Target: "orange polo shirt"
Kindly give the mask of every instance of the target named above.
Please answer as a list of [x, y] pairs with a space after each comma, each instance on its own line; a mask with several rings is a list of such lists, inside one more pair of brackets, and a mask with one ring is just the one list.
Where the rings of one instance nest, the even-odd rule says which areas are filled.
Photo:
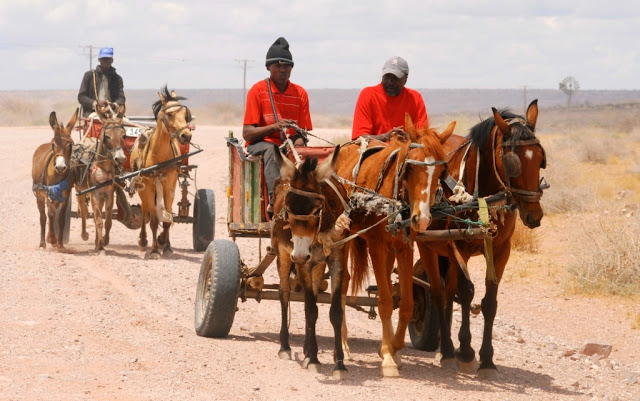
[[399, 126], [404, 127], [405, 119], [405, 112], [409, 113], [415, 126], [420, 127], [426, 124], [428, 120], [426, 109], [423, 99], [419, 92], [405, 87], [398, 96], [393, 97], [386, 94], [381, 83], [375, 86], [365, 88], [361, 91], [356, 104], [353, 121], [352, 140], [364, 134], [373, 135], [377, 135], [388, 132], [392, 129]]
[[[271, 89], [279, 121], [283, 119], [289, 119], [294, 120], [299, 127], [308, 130], [312, 130], [312, 125], [309, 110], [309, 102], [307, 93], [302, 87], [291, 82], [290, 81], [284, 93], [280, 93], [275, 84], [271, 82]], [[243, 125], [256, 125], [261, 127], [276, 123], [273, 113], [266, 81], [262, 80], [254, 84], [247, 94], [247, 100]], [[279, 132], [275, 132], [263, 139], [263, 140], [280, 146], [282, 143]], [[295, 135], [295, 131], [289, 128], [288, 132], [290, 136]]]

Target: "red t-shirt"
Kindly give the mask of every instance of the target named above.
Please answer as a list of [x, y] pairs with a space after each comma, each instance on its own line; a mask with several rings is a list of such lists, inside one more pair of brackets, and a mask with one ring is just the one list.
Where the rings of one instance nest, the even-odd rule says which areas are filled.
[[[275, 84], [271, 82], [271, 89], [279, 121], [283, 119], [289, 119], [294, 120], [299, 127], [308, 130], [312, 130], [312, 125], [309, 110], [309, 102], [307, 93], [302, 87], [291, 82], [290, 81], [284, 93], [280, 93]], [[267, 85], [266, 80], [262, 80], [254, 84], [247, 94], [247, 101], [243, 125], [256, 125], [261, 127], [276, 123], [274, 118]], [[282, 143], [279, 132], [275, 132], [262, 139], [266, 141], [279, 145], [283, 144]], [[289, 129], [289, 136], [295, 135], [295, 131]]]
[[385, 92], [381, 82], [379, 85], [364, 88], [361, 92], [357, 101], [353, 119], [352, 140], [362, 135], [377, 135], [388, 132], [392, 129], [399, 126], [404, 127], [405, 119], [405, 112], [409, 113], [415, 126], [420, 127], [426, 124], [428, 120], [426, 109], [423, 99], [419, 92], [405, 87], [398, 96], [388, 96]]

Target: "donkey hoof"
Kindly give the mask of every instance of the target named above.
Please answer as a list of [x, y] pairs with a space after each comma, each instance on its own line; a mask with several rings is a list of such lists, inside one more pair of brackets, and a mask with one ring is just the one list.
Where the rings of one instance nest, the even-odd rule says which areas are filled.
[[89, 239], [89, 235], [88, 232], [85, 232], [81, 233], [81, 236], [82, 240], [87, 241]]
[[343, 380], [347, 378], [348, 374], [347, 370], [345, 369], [337, 369], [332, 371], [332, 376], [334, 379]]
[[310, 362], [309, 358], [305, 358], [305, 359], [302, 364], [302, 367], [313, 373], [320, 373], [321, 368], [321, 364], [317, 362]]
[[479, 363], [475, 358], [471, 361], [467, 362], [465, 362], [458, 360], [458, 368], [460, 372], [467, 374], [473, 374], [477, 372], [479, 367]]
[[106, 255], [106, 253], [105, 249], [101, 249], [97, 250], [97, 253], [99, 257], [102, 257]]
[[445, 358], [447, 359], [442, 359], [440, 362], [442, 368], [445, 369], [453, 371], [457, 371], [458, 367], [457, 362], [454, 358]]
[[291, 350], [287, 350], [285, 351], [279, 351], [278, 355], [280, 359], [285, 360], [292, 360]]
[[400, 375], [399, 371], [397, 366], [381, 366], [381, 373], [383, 377], [399, 377]]
[[149, 256], [150, 259], [157, 260], [161, 258], [161, 256], [159, 252], [157, 251], [152, 251]]
[[498, 374], [497, 369], [486, 368], [484, 369], [479, 369], [477, 372], [477, 377], [482, 380], [498, 380]]
[[173, 255], [173, 250], [170, 248], [166, 248], [168, 249], [164, 249], [163, 254], [164, 257], [169, 257]]

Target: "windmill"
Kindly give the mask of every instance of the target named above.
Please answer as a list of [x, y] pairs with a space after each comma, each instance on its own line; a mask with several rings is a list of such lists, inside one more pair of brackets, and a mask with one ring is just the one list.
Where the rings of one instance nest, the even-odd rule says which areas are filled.
[[568, 96], [568, 101], [567, 106], [570, 110], [572, 95], [580, 89], [580, 85], [578, 81], [572, 76], [566, 76], [559, 84], [559, 89]]

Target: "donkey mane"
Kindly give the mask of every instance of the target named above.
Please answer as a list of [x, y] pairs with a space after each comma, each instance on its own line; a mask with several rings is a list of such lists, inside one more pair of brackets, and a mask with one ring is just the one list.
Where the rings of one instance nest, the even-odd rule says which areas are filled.
[[[489, 139], [491, 131], [496, 122], [493, 116], [478, 123], [471, 128], [468, 137], [471, 138], [473, 145], [477, 148], [481, 148], [484, 143]], [[522, 124], [515, 124], [517, 131], [514, 135], [522, 140], [535, 138], [532, 128], [527, 122], [526, 126]], [[499, 110], [499, 113], [502, 118], [506, 120], [517, 118], [527, 121], [524, 117], [511, 112], [508, 108]]]
[[[166, 83], [161, 89], [161, 93], [164, 98], [166, 102], [171, 101], [187, 100], [187, 98], [182, 96], [173, 96], [168, 89]], [[157, 100], [152, 106], [153, 113], [155, 118], [158, 119], [158, 114], [161, 109], [163, 104], [161, 100]]]

